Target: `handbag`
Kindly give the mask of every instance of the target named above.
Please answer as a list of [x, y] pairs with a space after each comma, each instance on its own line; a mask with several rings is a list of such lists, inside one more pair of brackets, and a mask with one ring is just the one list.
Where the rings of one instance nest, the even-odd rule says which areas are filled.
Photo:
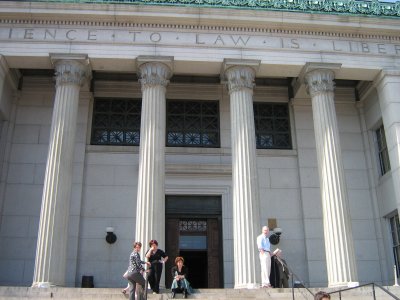
[[126, 278], [127, 280], [131, 281], [135, 281], [135, 276], [133, 276], [137, 273], [132, 272], [128, 272]]

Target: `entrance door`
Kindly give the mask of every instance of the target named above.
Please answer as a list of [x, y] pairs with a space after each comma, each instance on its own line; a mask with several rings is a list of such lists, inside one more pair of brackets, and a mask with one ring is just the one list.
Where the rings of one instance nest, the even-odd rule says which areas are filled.
[[[181, 209], [175, 210], [177, 204], [175, 200], [182, 200], [182, 196], [168, 196], [167, 201], [166, 210], [167, 214], [166, 219], [166, 251], [169, 257], [166, 266], [166, 286], [170, 287], [172, 283], [173, 277], [170, 271], [174, 265], [174, 261], [177, 256], [182, 256], [185, 260], [185, 264], [189, 270], [189, 280], [193, 288], [218, 288], [223, 287], [222, 269], [223, 265], [222, 255], [221, 212], [215, 209], [218, 202], [220, 206], [220, 197], [216, 202], [214, 201], [216, 197], [185, 197], [185, 206], [178, 205]], [[191, 213], [187, 212], [188, 208], [191, 208]], [[202, 207], [201, 211], [194, 208]], [[199, 206], [199, 201], [204, 204]]]

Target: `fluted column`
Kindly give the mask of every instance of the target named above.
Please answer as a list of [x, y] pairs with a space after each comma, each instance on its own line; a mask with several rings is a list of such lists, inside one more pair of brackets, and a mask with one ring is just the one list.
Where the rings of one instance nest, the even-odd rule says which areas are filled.
[[166, 115], [166, 87], [172, 74], [172, 58], [167, 57], [165, 58], [160, 57], [150, 58], [138, 58], [140, 81], [142, 88], [142, 103], [140, 136], [139, 161], [136, 224], [136, 231], [135, 240], [140, 241], [145, 244], [142, 248], [142, 252], [148, 249], [147, 244], [151, 239], [156, 239], [159, 243], [160, 248], [165, 248], [165, 155]]
[[375, 85], [377, 88], [379, 99], [379, 103], [382, 115], [382, 119], [385, 131], [386, 140], [390, 163], [390, 171], [393, 183], [393, 186], [395, 194], [395, 199], [397, 199], [397, 207], [400, 212], [400, 101], [399, 97], [400, 85], [400, 70], [396, 69], [389, 70], [382, 70], [375, 80]]
[[256, 259], [256, 232], [260, 231], [258, 203], [259, 202], [258, 185], [256, 162], [256, 149], [254, 115], [253, 106], [253, 92], [255, 73], [259, 63], [249, 63], [248, 66], [244, 60], [242, 63], [238, 62], [226, 65], [225, 77], [227, 81], [230, 97], [231, 123], [232, 161], [233, 193], [233, 217], [234, 269], [235, 279], [234, 288], [252, 288], [256, 287], [256, 270], [255, 266], [260, 263]]
[[320, 186], [322, 202], [326, 257], [327, 261], [328, 281], [330, 287], [340, 286], [357, 285], [357, 274], [353, 242], [351, 223], [345, 179], [337, 121], [334, 100], [334, 71], [327, 69], [316, 69], [307, 73], [305, 77], [308, 91], [311, 97], [313, 114]]
[[70, 195], [72, 184], [72, 166], [75, 142], [75, 137], [80, 87], [89, 76], [88, 69], [88, 59], [84, 55], [76, 56], [69, 55], [61, 56], [51, 56], [56, 72], [56, 90], [51, 127], [49, 146], [44, 183], [38, 236], [33, 283], [32, 287], [47, 287], [55, 285], [63, 286], [65, 282], [65, 275], [66, 271], [68, 227]]

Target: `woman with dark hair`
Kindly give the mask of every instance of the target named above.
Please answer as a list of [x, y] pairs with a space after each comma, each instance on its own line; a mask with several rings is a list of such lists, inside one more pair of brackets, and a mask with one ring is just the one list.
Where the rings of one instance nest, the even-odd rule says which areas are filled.
[[146, 252], [146, 257], [151, 264], [150, 271], [148, 278], [148, 281], [152, 290], [154, 295], [159, 293], [159, 287], [163, 265], [168, 259], [168, 257], [162, 249], [158, 249], [158, 242], [155, 240], [150, 240], [149, 245], [150, 249]]
[[172, 294], [172, 298], [175, 298], [176, 293], [184, 293], [183, 298], [187, 298], [188, 293], [192, 293], [190, 285], [187, 279], [188, 277], [188, 268], [184, 265], [184, 261], [183, 257], [178, 256], [175, 260], [175, 265], [171, 270], [172, 277], [174, 278], [171, 288]]

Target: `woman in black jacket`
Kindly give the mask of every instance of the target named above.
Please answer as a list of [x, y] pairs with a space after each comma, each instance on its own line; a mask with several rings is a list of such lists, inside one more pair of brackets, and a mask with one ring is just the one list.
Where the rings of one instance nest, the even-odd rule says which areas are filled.
[[146, 256], [151, 265], [150, 270], [148, 277], [148, 281], [152, 290], [154, 295], [159, 293], [159, 287], [163, 265], [168, 259], [168, 257], [162, 249], [158, 249], [158, 242], [155, 240], [150, 240], [149, 245], [150, 249], [147, 251]]
[[171, 270], [172, 277], [174, 278], [171, 288], [172, 292], [172, 298], [175, 298], [176, 293], [182, 293], [183, 291], [183, 298], [187, 298], [188, 293], [192, 293], [190, 285], [187, 279], [188, 277], [188, 268], [184, 265], [184, 261], [183, 257], [178, 256], [175, 260], [175, 265]]

